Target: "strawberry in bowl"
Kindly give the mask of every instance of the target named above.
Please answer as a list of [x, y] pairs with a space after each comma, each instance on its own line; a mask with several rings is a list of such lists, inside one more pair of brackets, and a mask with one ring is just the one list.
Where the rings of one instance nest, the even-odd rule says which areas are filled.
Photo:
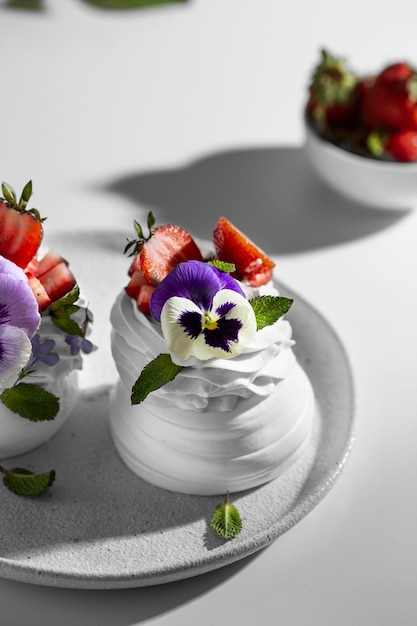
[[70, 413], [77, 398], [78, 372], [82, 367], [82, 353], [90, 353], [94, 348], [88, 337], [93, 316], [81, 296], [77, 281], [65, 259], [52, 250], [43, 250], [44, 220], [37, 209], [27, 207], [33, 191], [29, 181], [18, 200], [13, 188], [5, 183], [1, 184], [3, 196], [0, 200], [0, 284], [1, 292], [0, 323], [0, 458], [10, 457], [32, 449], [51, 437], [61, 426]]

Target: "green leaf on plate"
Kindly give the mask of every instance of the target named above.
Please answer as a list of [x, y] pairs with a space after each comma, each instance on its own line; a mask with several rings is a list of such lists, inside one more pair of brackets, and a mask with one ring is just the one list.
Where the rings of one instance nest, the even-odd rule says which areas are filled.
[[48, 487], [52, 485], [55, 479], [55, 471], [53, 470], [39, 474], [35, 474], [23, 468], [18, 467], [10, 470], [0, 466], [0, 471], [4, 474], [3, 479], [4, 485], [11, 491], [17, 495], [26, 496], [35, 496], [40, 494]]
[[24, 383], [20, 383], [10, 388], [6, 389], [1, 393], [0, 398], [3, 403], [8, 409], [24, 418], [28, 419], [35, 422], [50, 420], [54, 419], [59, 410], [59, 398], [36, 384]]
[[161, 354], [145, 366], [132, 389], [131, 398], [131, 404], [138, 404], [144, 400], [151, 392], [156, 390], [168, 383], [172, 381], [183, 368], [173, 363], [169, 354]]
[[242, 526], [240, 515], [236, 507], [230, 503], [230, 498], [229, 493], [227, 493], [225, 502], [218, 504], [214, 512], [210, 524], [213, 531], [221, 537], [226, 539], [233, 538], [241, 532]]
[[260, 330], [265, 327], [273, 324], [289, 310], [294, 300], [285, 297], [265, 295], [267, 296], [259, 296], [254, 298], [249, 301], [254, 311], [257, 323], [257, 330]]

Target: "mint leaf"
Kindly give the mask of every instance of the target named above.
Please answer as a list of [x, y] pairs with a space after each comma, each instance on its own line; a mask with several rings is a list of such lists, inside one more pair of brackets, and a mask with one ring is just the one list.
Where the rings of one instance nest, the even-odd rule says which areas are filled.
[[22, 417], [36, 422], [39, 421], [51, 420], [55, 417], [59, 410], [59, 399], [54, 395], [36, 384], [20, 383], [13, 387], [5, 390], [1, 393], [0, 398], [4, 405], [13, 412], [18, 414]]
[[257, 330], [259, 330], [274, 323], [289, 310], [294, 300], [288, 298], [277, 296], [271, 296], [267, 295], [265, 296], [259, 296], [249, 301], [255, 313], [257, 324]]
[[242, 526], [242, 522], [238, 511], [236, 507], [230, 503], [230, 498], [229, 493], [227, 493], [225, 502], [217, 505], [210, 522], [211, 527], [216, 534], [226, 539], [233, 538], [241, 532]]
[[207, 262], [209, 263], [207, 264], [211, 265], [216, 268], [221, 272], [230, 274], [234, 272], [235, 272], [236, 268], [235, 264], [222, 261], [218, 260], [212, 260]]
[[26, 496], [34, 496], [38, 495], [48, 487], [52, 485], [55, 479], [55, 471], [53, 470], [39, 474], [35, 474], [23, 468], [16, 468], [9, 470], [0, 466], [0, 471], [4, 474], [3, 481], [4, 485], [11, 491], [17, 495]]
[[156, 390], [173, 380], [183, 368], [173, 363], [169, 354], [161, 354], [145, 366], [136, 382], [132, 388], [131, 401], [132, 404], [138, 404], [144, 400], [151, 392]]
[[75, 304], [79, 297], [79, 287], [76, 285], [71, 291], [70, 293], [52, 304], [49, 308], [49, 313], [55, 326], [67, 334], [84, 337], [84, 331], [77, 322], [69, 317], [78, 311], [80, 307]]

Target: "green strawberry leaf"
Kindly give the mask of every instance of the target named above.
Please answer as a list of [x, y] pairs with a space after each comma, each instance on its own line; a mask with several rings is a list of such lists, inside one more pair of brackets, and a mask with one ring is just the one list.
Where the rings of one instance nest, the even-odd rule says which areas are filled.
[[218, 504], [212, 516], [210, 523], [211, 527], [216, 534], [223, 538], [228, 539], [233, 538], [241, 532], [242, 526], [240, 515], [236, 507], [230, 503], [230, 498], [229, 493], [227, 493], [225, 502]]
[[249, 301], [254, 311], [257, 323], [257, 330], [260, 330], [265, 327], [273, 324], [289, 310], [294, 300], [288, 298], [277, 296], [271, 296], [267, 295], [265, 296], [259, 296], [254, 298]]
[[224, 262], [219, 260], [211, 260], [213, 261], [208, 261], [208, 264], [211, 265], [220, 271], [224, 273], [230, 274], [234, 272], [235, 272], [236, 268], [235, 264], [231, 263]]
[[145, 366], [136, 382], [132, 388], [131, 399], [131, 404], [139, 404], [152, 392], [172, 381], [183, 368], [173, 363], [169, 354], [161, 354]]
[[79, 288], [77, 284], [66, 296], [51, 304], [48, 310], [52, 320], [55, 326], [67, 334], [84, 337], [84, 331], [76, 321], [71, 318], [71, 315], [77, 312], [80, 308], [75, 303], [79, 297]]
[[36, 384], [20, 383], [10, 388], [6, 389], [1, 393], [0, 398], [4, 405], [13, 412], [18, 414], [22, 417], [34, 422], [51, 420], [55, 417], [59, 410], [59, 398]]
[[55, 471], [51, 470], [40, 474], [35, 474], [23, 468], [16, 468], [9, 470], [0, 466], [0, 470], [4, 475], [3, 482], [6, 487], [16, 495], [27, 496], [35, 496], [40, 494], [48, 487], [52, 485], [55, 479]]

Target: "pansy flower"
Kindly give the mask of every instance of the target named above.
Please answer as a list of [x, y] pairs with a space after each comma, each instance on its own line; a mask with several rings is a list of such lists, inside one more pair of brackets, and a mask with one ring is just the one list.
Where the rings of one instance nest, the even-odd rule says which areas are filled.
[[0, 384], [2, 385], [12, 377], [19, 374], [30, 358], [32, 350], [31, 338], [39, 327], [40, 319], [37, 302], [23, 271], [12, 262], [0, 256]]
[[157, 287], [151, 298], [151, 313], [156, 320], [161, 323], [161, 329], [169, 351], [179, 359], [186, 360], [192, 356], [202, 360], [214, 358], [231, 358], [237, 356], [254, 337], [257, 327], [254, 311], [237, 281], [228, 274], [220, 271], [212, 265], [198, 261], [189, 261], [178, 264]]

